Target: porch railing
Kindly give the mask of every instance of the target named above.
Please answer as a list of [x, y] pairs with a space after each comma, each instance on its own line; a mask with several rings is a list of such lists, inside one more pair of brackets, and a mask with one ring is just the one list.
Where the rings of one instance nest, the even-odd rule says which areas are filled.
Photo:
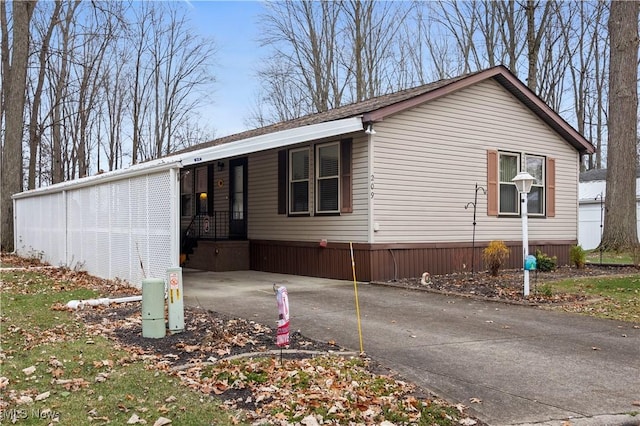
[[221, 240], [222, 239], [229, 239], [229, 211], [214, 211], [212, 215], [198, 215], [194, 216], [190, 224], [185, 231], [184, 236], [188, 238]]

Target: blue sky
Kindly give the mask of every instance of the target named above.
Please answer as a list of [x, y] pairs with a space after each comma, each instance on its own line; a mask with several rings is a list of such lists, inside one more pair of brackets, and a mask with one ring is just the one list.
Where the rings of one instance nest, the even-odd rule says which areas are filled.
[[263, 9], [260, 1], [190, 1], [191, 19], [195, 30], [205, 36], [213, 37], [219, 49], [216, 62], [215, 73], [217, 81], [215, 90], [212, 94], [210, 104], [203, 111], [210, 120], [206, 120], [207, 126], [215, 129], [217, 137], [239, 132], [247, 129], [243, 122], [249, 114], [258, 90], [258, 83], [255, 75], [256, 63], [267, 54], [258, 45], [258, 18]]

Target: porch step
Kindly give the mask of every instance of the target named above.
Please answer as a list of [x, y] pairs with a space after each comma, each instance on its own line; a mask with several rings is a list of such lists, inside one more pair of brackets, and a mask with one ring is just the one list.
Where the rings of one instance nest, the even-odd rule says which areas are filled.
[[193, 253], [188, 256], [185, 263], [185, 267], [196, 269], [212, 271], [218, 271], [249, 270], [249, 241], [215, 241], [199, 240], [197, 246], [193, 248]]

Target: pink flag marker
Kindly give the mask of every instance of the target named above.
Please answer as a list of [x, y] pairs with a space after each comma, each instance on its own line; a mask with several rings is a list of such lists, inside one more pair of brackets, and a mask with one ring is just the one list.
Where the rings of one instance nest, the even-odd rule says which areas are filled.
[[288, 293], [286, 287], [279, 287], [276, 291], [276, 296], [279, 313], [279, 318], [277, 324], [277, 333], [276, 344], [280, 347], [288, 346], [289, 344], [290, 329], [289, 324], [289, 310]]

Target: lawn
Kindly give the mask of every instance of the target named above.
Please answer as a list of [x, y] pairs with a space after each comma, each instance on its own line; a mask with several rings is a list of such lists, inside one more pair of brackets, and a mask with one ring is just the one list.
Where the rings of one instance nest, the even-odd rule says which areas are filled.
[[590, 296], [590, 303], [563, 306], [563, 308], [571, 311], [585, 313], [593, 316], [640, 323], [640, 275], [630, 275], [632, 276], [589, 278], [574, 278], [545, 284], [552, 293], [575, 293]]
[[179, 379], [160, 372], [153, 367], [152, 359], [127, 352], [102, 336], [90, 334], [71, 312], [51, 308], [73, 299], [82, 299], [97, 296], [96, 292], [70, 282], [57, 282], [40, 273], [4, 272], [0, 274], [1, 289], [0, 300], [0, 423], [11, 423], [41, 425], [56, 419], [62, 424], [74, 425], [85, 424], [154, 424], [161, 418], [169, 419], [175, 424], [231, 424], [229, 413], [222, 409], [219, 402], [210, 396], [179, 386]]
[[[388, 375], [373, 373], [367, 358], [331, 356], [292, 359], [279, 362], [269, 356], [211, 363], [194, 362], [179, 366], [170, 364], [176, 352], [160, 353], [123, 343], [111, 333], [123, 323], [134, 323], [140, 319], [138, 308], [133, 306], [131, 317], [117, 319], [112, 316], [114, 308], [85, 308], [84, 315], [104, 316], [103, 320], [90, 324], [82, 320], [83, 316], [64, 307], [66, 301], [112, 295], [128, 289], [121, 283], [115, 283], [71, 271], [49, 269], [33, 271], [0, 271], [0, 422], [34, 425], [56, 423], [68, 425], [91, 424], [205, 425], [250, 424], [269, 424], [301, 421], [310, 416], [342, 423], [377, 424], [387, 420], [394, 423], [434, 425], [484, 424], [467, 416], [465, 405], [453, 405], [428, 396], [414, 386]], [[185, 351], [201, 349], [185, 345]], [[234, 340], [238, 335], [224, 337]], [[178, 344], [170, 350], [179, 351]]]
[[612, 252], [602, 251], [602, 263], [600, 260], [600, 251], [596, 249], [588, 251], [586, 255], [586, 259], [588, 263], [599, 264], [629, 265], [633, 265], [634, 261], [632, 253], [628, 252]]

